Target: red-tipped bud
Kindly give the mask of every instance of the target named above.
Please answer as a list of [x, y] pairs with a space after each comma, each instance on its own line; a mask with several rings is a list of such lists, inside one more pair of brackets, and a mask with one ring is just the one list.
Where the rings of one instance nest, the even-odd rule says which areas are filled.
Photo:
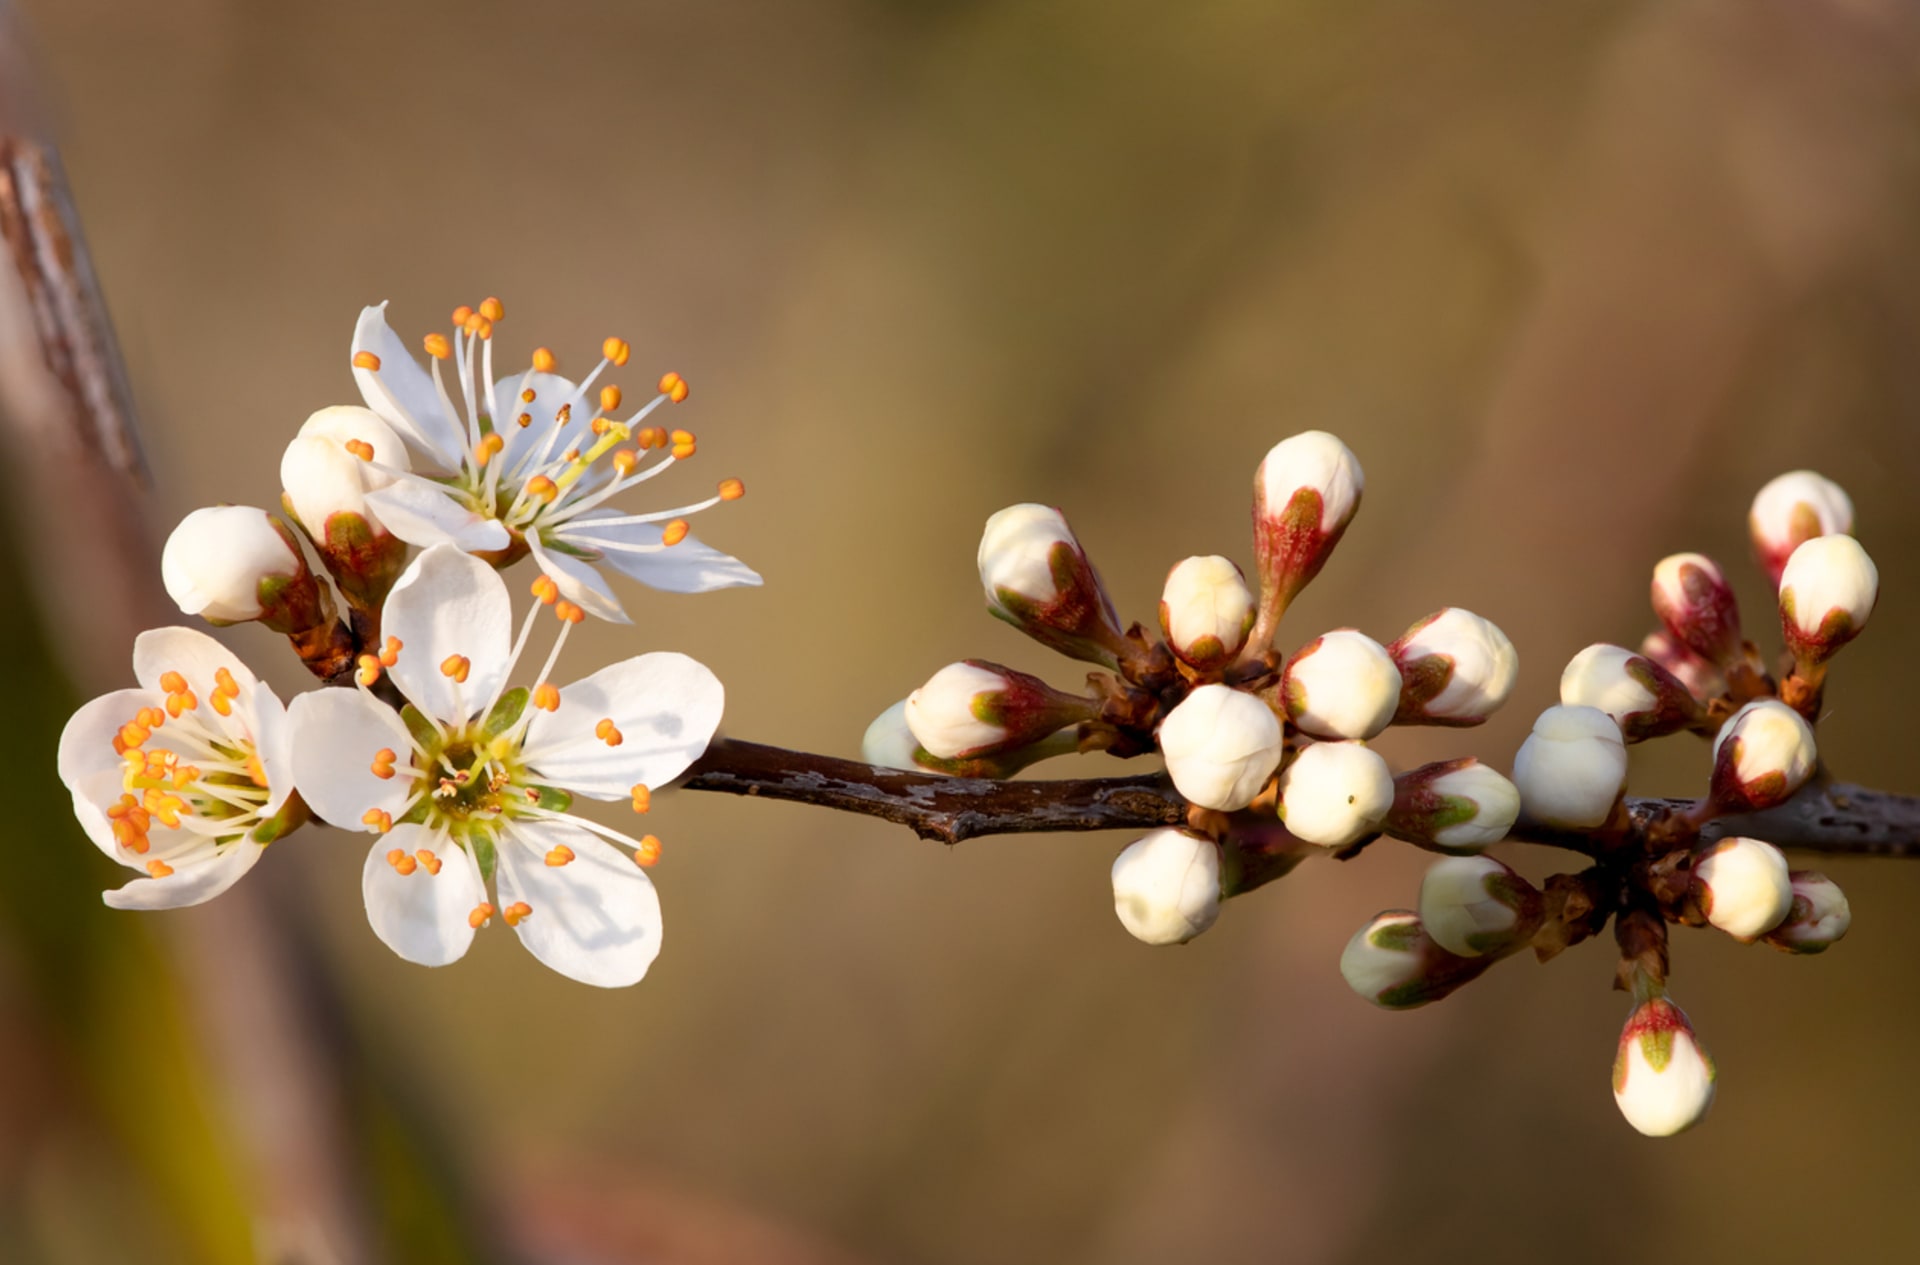
[[1431, 865], [1422, 881], [1419, 900], [1419, 918], [1429, 937], [1445, 951], [1461, 957], [1476, 957], [1508, 951], [1529, 940], [1541, 923], [1543, 904], [1540, 892], [1513, 870], [1489, 856], [1451, 857]]
[[1016, 750], [1047, 737], [1061, 729], [1094, 718], [1100, 710], [1097, 701], [1064, 694], [1037, 677], [984, 661], [968, 660], [945, 666], [907, 699], [903, 718], [922, 749], [941, 760], [969, 759]]
[[1777, 588], [1786, 563], [1798, 546], [1819, 536], [1852, 533], [1854, 513], [1850, 498], [1839, 485], [1812, 471], [1800, 470], [1778, 476], [1763, 487], [1753, 501], [1749, 517], [1750, 532], [1757, 559]]
[[1785, 951], [1802, 954], [1821, 953], [1845, 936], [1850, 927], [1851, 915], [1849, 902], [1838, 885], [1818, 872], [1797, 871], [1790, 874], [1792, 901], [1786, 918], [1764, 937], [1766, 942]]
[[1284, 440], [1270, 450], [1256, 471], [1253, 509], [1255, 554], [1260, 577], [1263, 619], [1269, 633], [1280, 612], [1321, 569], [1357, 510], [1364, 487], [1363, 471], [1353, 453], [1336, 436], [1320, 431], [1307, 431]]
[[1001, 510], [987, 520], [978, 552], [978, 567], [990, 612], [1051, 647], [1077, 659], [1115, 666], [1124, 643], [1113, 606], [1083, 548], [1058, 509], [1036, 504], [1020, 504]]
[[1702, 849], [1693, 860], [1688, 897], [1710, 924], [1744, 942], [1751, 942], [1779, 926], [1788, 916], [1794, 895], [1785, 857], [1777, 847], [1756, 839], [1736, 837], [1720, 840]]
[[1305, 645], [1286, 665], [1281, 692], [1289, 719], [1304, 733], [1323, 739], [1370, 739], [1387, 728], [1396, 713], [1402, 689], [1402, 677], [1390, 654], [1379, 643], [1352, 629], [1342, 629], [1322, 635]]
[[318, 585], [289, 529], [264, 510], [241, 505], [203, 508], [188, 514], [167, 538], [162, 557], [162, 577], [167, 590], [184, 613], [200, 616], [216, 626], [257, 620], [277, 632], [298, 634], [315, 628], [331, 617], [331, 602]]
[[1360, 997], [1381, 1008], [1393, 1010], [1412, 1009], [1442, 999], [1484, 972], [1496, 959], [1490, 956], [1462, 957], [1445, 952], [1427, 935], [1417, 914], [1396, 909], [1376, 915], [1352, 937], [1341, 956], [1340, 967], [1344, 979]]
[[1704, 710], [1684, 683], [1651, 659], [1618, 646], [1597, 643], [1580, 652], [1569, 663], [1561, 678], [1560, 697], [1562, 704], [1594, 707], [1607, 713], [1619, 727], [1626, 742], [1633, 743], [1679, 731], [1698, 721]]
[[1613, 1071], [1613, 1088], [1617, 1106], [1630, 1124], [1642, 1134], [1653, 1137], [1671, 1136], [1690, 1128], [1702, 1118], [1712, 1103], [1717, 1075], [1716, 1066], [1699, 1043], [1684, 1013], [1664, 998], [1653, 998], [1638, 1006], [1629, 1017], [1621, 1036]]
[[1666, 670], [1679, 680], [1696, 699], [1705, 702], [1727, 694], [1728, 684], [1718, 667], [1695, 654], [1663, 629], [1648, 634], [1643, 640], [1640, 651], [1642, 655]]
[[1489, 621], [1467, 610], [1447, 607], [1415, 623], [1387, 649], [1401, 672], [1402, 688], [1394, 723], [1463, 727], [1480, 724], [1501, 707], [1511, 693], [1518, 671], [1517, 652], [1505, 634]]
[[1743, 658], [1743, 641], [1737, 601], [1719, 566], [1710, 559], [1696, 552], [1668, 556], [1656, 565], [1651, 586], [1652, 608], [1673, 637], [1689, 650], [1717, 665], [1726, 666]]
[[1159, 609], [1161, 628], [1171, 649], [1184, 662], [1199, 671], [1214, 671], [1231, 663], [1244, 646], [1255, 619], [1255, 601], [1238, 567], [1222, 556], [1189, 557], [1173, 567], [1168, 576]]
[[1775, 699], [1762, 699], [1746, 704], [1724, 723], [1715, 739], [1711, 792], [1715, 805], [1737, 811], [1760, 811], [1783, 804], [1805, 784], [1816, 766], [1817, 750], [1812, 729], [1794, 709]]
[[1384, 826], [1385, 833], [1429, 850], [1458, 855], [1471, 855], [1507, 837], [1519, 812], [1520, 800], [1517, 788], [1501, 774], [1470, 757], [1425, 765], [1395, 777], [1395, 799]]
[[1853, 537], [1845, 535], [1827, 535], [1800, 544], [1787, 563], [1780, 578], [1779, 601], [1784, 639], [1797, 661], [1808, 666], [1823, 664], [1862, 630], [1878, 599], [1878, 575], [1876, 565]]

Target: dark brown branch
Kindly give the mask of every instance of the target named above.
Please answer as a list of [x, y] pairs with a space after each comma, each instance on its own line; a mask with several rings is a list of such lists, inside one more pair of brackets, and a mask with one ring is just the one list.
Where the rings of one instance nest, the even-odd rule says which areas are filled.
[[[1186, 822], [1188, 808], [1163, 773], [1111, 778], [1011, 782], [956, 778], [872, 767], [863, 763], [737, 740], [719, 739], [694, 766], [684, 784], [685, 788], [805, 803], [875, 817], [909, 827], [921, 837], [948, 843], [993, 834], [1144, 829]], [[1704, 828], [1708, 838], [1745, 833], [1801, 852], [1920, 857], [1920, 797], [1897, 795], [1835, 783], [1809, 789], [1787, 805], [1764, 814], [1718, 819]], [[1630, 799], [1630, 839], [1643, 838], [1647, 824], [1665, 811], [1686, 807], [1686, 801]], [[1532, 829], [1517, 831], [1514, 838], [1585, 853], [1593, 850], [1592, 840], [1577, 833]]]

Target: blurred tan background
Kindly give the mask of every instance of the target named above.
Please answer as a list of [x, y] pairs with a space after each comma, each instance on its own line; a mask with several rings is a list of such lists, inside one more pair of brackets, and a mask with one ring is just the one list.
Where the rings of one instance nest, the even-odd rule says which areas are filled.
[[[1511, 711], [1480, 731], [1393, 736], [1397, 764], [1470, 752], [1502, 767], [1575, 649], [1643, 634], [1652, 561], [1687, 547], [1725, 560], [1767, 645], [1773, 617], [1744, 543], [1747, 499], [1774, 472], [1810, 464], [1849, 488], [1885, 594], [1871, 630], [1840, 659], [1821, 749], [1839, 777], [1912, 793], [1920, 606], [1920, 14], [1896, 0], [1479, 0], [1438, 6], [1363, 0], [633, 3], [18, 0], [129, 366], [157, 479], [154, 540], [196, 504], [274, 501], [281, 446], [312, 408], [354, 399], [346, 347], [360, 305], [382, 299], [410, 341], [489, 292], [506, 300], [501, 352], [549, 345], [576, 368], [608, 332], [632, 341], [638, 383], [673, 368], [692, 382], [699, 477], [742, 476], [751, 494], [696, 526], [765, 572], [768, 587], [682, 600], [622, 590], [639, 623], [576, 640], [562, 678], [641, 648], [696, 652], [728, 682], [730, 734], [849, 755], [869, 718], [953, 657], [988, 656], [1072, 684], [1079, 674], [983, 614], [972, 563], [981, 520], [1018, 499], [1063, 507], [1130, 618], [1150, 619], [1166, 567], [1191, 552], [1246, 559], [1249, 478], [1269, 444], [1309, 426], [1336, 430], [1366, 464], [1368, 499], [1338, 555], [1288, 618], [1287, 641], [1352, 624], [1384, 640], [1439, 604], [1468, 605], [1514, 636], [1524, 671]], [[1677, 941], [1675, 991], [1721, 1064], [1721, 1099], [1704, 1128], [1656, 1145], [1617, 1118], [1606, 1080], [1624, 1004], [1604, 946], [1505, 967], [1444, 1005], [1403, 1016], [1368, 1009], [1339, 980], [1338, 951], [1368, 913], [1412, 902], [1421, 860], [1391, 847], [1259, 891], [1184, 951], [1147, 950], [1113, 920], [1105, 871], [1125, 836], [983, 839], [946, 851], [898, 829], [801, 808], [685, 794], [655, 801], [669, 947], [641, 987], [608, 995], [550, 975], [497, 927], [458, 966], [430, 973], [392, 958], [360, 913], [361, 836], [305, 831], [214, 907], [139, 919], [92, 903], [122, 875], [86, 847], [52, 791], [52, 740], [72, 699], [122, 682], [126, 649], [59, 625], [95, 599], [61, 574], [43, 635], [17, 606], [14, 658], [63, 647], [76, 695], [44, 683], [17, 743], [17, 796], [48, 800], [5, 851], [47, 855], [0, 903], [0, 1256], [10, 1261], [1097, 1262], [1621, 1261], [1915, 1260], [1920, 1111], [1911, 1053], [1920, 1035], [1920, 862], [1822, 863], [1853, 896], [1855, 932], [1825, 958], [1799, 960], [1690, 932]], [[1681, 794], [1705, 783], [1705, 751], [1679, 738], [1636, 755], [1636, 791]], [[302, 685], [270, 637], [239, 629], [232, 641]], [[164, 976], [173, 1008], [134, 1019]], [[1516, 851], [1532, 873], [1561, 867], [1556, 853]]]

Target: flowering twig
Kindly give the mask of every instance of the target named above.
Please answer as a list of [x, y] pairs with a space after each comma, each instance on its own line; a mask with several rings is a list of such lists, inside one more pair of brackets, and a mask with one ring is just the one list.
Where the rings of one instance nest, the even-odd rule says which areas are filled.
[[[950, 777], [874, 767], [861, 762], [734, 739], [720, 739], [691, 767], [684, 788], [774, 799], [876, 817], [910, 828], [921, 838], [947, 843], [998, 834], [1144, 829], [1184, 823], [1189, 809], [1164, 773], [1106, 778], [1021, 781]], [[1764, 813], [1711, 819], [1700, 830], [1705, 839], [1748, 833], [1783, 847], [1824, 854], [1920, 857], [1920, 798], [1842, 784], [1809, 787], [1787, 804]], [[1651, 826], [1693, 806], [1691, 801], [1629, 797], [1625, 832], [1607, 840], [1608, 850], [1642, 850]], [[1592, 855], [1600, 846], [1594, 833], [1522, 826], [1514, 832], [1514, 839]]]

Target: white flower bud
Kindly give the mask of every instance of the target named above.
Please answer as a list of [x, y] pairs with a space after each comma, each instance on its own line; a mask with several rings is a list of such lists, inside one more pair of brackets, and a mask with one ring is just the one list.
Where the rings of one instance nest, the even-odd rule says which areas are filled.
[[1852, 533], [1855, 513], [1850, 498], [1839, 485], [1812, 471], [1800, 470], [1778, 476], [1765, 485], [1755, 497], [1749, 514], [1749, 527], [1756, 555], [1777, 587], [1787, 560], [1799, 545], [1818, 536]]
[[1254, 504], [1255, 550], [1264, 601], [1284, 606], [1318, 573], [1356, 511], [1364, 488], [1364, 475], [1354, 454], [1337, 438], [1323, 431], [1307, 431], [1282, 441], [1269, 451], [1256, 471]]
[[317, 542], [325, 542], [328, 521], [338, 512], [359, 515], [376, 535], [385, 530], [364, 500], [367, 492], [390, 485], [396, 476], [374, 467], [374, 463], [403, 471], [410, 467], [405, 447], [389, 425], [371, 410], [355, 406], [332, 406], [311, 414], [283, 455], [280, 473], [290, 511]]
[[1388, 766], [1379, 755], [1356, 741], [1316, 743], [1299, 752], [1282, 773], [1280, 815], [1290, 833], [1303, 840], [1331, 848], [1348, 846], [1381, 827], [1394, 801], [1394, 782]]
[[1779, 601], [1784, 639], [1798, 661], [1811, 665], [1822, 664], [1862, 630], [1878, 599], [1878, 574], [1875, 564], [1855, 539], [1846, 535], [1826, 535], [1803, 543], [1792, 553], [1780, 577]]
[[1519, 792], [1507, 778], [1471, 757], [1422, 766], [1395, 778], [1395, 800], [1384, 827], [1387, 834], [1436, 851], [1465, 854], [1477, 852], [1507, 837], [1520, 810]]
[[1238, 567], [1223, 556], [1189, 557], [1173, 567], [1168, 575], [1159, 609], [1161, 627], [1171, 649], [1183, 661], [1201, 671], [1215, 670], [1231, 662], [1244, 646], [1255, 619], [1255, 601]]
[[1699, 1044], [1685, 1014], [1664, 998], [1654, 998], [1637, 1007], [1627, 1021], [1620, 1040], [1613, 1073], [1614, 1096], [1621, 1113], [1636, 1130], [1650, 1137], [1666, 1137], [1683, 1131], [1701, 1120], [1713, 1101], [1717, 1073], [1714, 1064]]
[[1403, 685], [1395, 723], [1467, 726], [1480, 724], [1504, 704], [1517, 678], [1518, 656], [1509, 638], [1493, 623], [1462, 608], [1445, 608], [1415, 623], [1388, 648], [1400, 671]]
[[244, 505], [201, 508], [187, 515], [173, 531], [164, 545], [161, 565], [163, 583], [181, 611], [221, 625], [258, 619], [268, 612], [276, 582], [294, 580], [308, 574], [306, 564], [266, 511]]
[[1798, 871], [1790, 874], [1793, 898], [1787, 917], [1765, 936], [1766, 942], [1786, 951], [1803, 954], [1821, 953], [1845, 936], [1850, 927], [1851, 915], [1849, 902], [1838, 885], [1818, 872]]
[[1343, 951], [1339, 965], [1344, 979], [1359, 996], [1377, 1006], [1392, 1010], [1412, 1009], [1440, 999], [1483, 973], [1493, 958], [1462, 958], [1442, 951], [1425, 932], [1418, 916], [1410, 912], [1394, 910], [1376, 915], [1353, 936]]
[[1693, 863], [1689, 895], [1712, 925], [1745, 942], [1751, 942], [1782, 924], [1793, 904], [1793, 887], [1784, 855], [1777, 847], [1759, 840], [1737, 837], [1719, 840], [1697, 856]]
[[1039, 678], [994, 664], [970, 659], [945, 666], [906, 700], [905, 721], [923, 749], [940, 760], [954, 760], [999, 753], [1030, 744], [1099, 713], [1098, 703], [1055, 691]]
[[1466, 958], [1505, 950], [1537, 928], [1541, 912], [1541, 894], [1505, 864], [1486, 856], [1446, 858], [1430, 866], [1423, 878], [1419, 899], [1419, 917], [1429, 937], [1445, 951]]
[[1305, 645], [1286, 666], [1281, 692], [1289, 717], [1302, 732], [1318, 738], [1368, 739], [1377, 735], [1392, 722], [1401, 697], [1402, 677], [1390, 654], [1379, 643], [1352, 629], [1330, 632]]
[[1580, 652], [1569, 663], [1561, 679], [1560, 700], [1564, 705], [1593, 706], [1607, 713], [1621, 729], [1624, 738], [1630, 743], [1679, 731], [1701, 714], [1700, 705], [1683, 682], [1652, 660], [1621, 647], [1597, 643]]
[[903, 699], [882, 712], [868, 727], [862, 739], [861, 757], [866, 763], [881, 768], [921, 771], [914, 757], [920, 744], [906, 723], [907, 700]]
[[1208, 929], [1217, 918], [1220, 906], [1220, 865], [1218, 848], [1212, 841], [1177, 830], [1163, 828], [1135, 841], [1118, 854], [1111, 872], [1116, 915], [1130, 934], [1152, 946], [1185, 943]]
[[1222, 685], [1204, 685], [1192, 691], [1162, 722], [1156, 736], [1171, 779], [1182, 796], [1200, 807], [1229, 812], [1244, 808], [1256, 798], [1280, 763], [1284, 730], [1270, 708], [1258, 698]]
[[1710, 559], [1696, 552], [1672, 555], [1656, 563], [1651, 588], [1652, 607], [1668, 631], [1692, 652], [1721, 666], [1735, 661], [1742, 655], [1743, 641], [1737, 601], [1719, 566]]
[[1817, 763], [1817, 752], [1813, 731], [1794, 709], [1775, 699], [1759, 699], [1742, 706], [1722, 726], [1713, 743], [1714, 763], [1711, 786], [1713, 797], [1721, 806], [1759, 811], [1784, 803], [1806, 783]]
[[1123, 641], [1112, 604], [1077, 538], [1058, 509], [1031, 503], [1015, 505], [996, 512], [987, 520], [977, 555], [978, 567], [990, 612], [1040, 641], [1072, 657], [1114, 666]]
[[1514, 779], [1526, 816], [1540, 824], [1567, 829], [1591, 829], [1607, 821], [1625, 786], [1628, 760], [1620, 730], [1606, 714], [1594, 707], [1561, 705], [1543, 711], [1514, 759]]

